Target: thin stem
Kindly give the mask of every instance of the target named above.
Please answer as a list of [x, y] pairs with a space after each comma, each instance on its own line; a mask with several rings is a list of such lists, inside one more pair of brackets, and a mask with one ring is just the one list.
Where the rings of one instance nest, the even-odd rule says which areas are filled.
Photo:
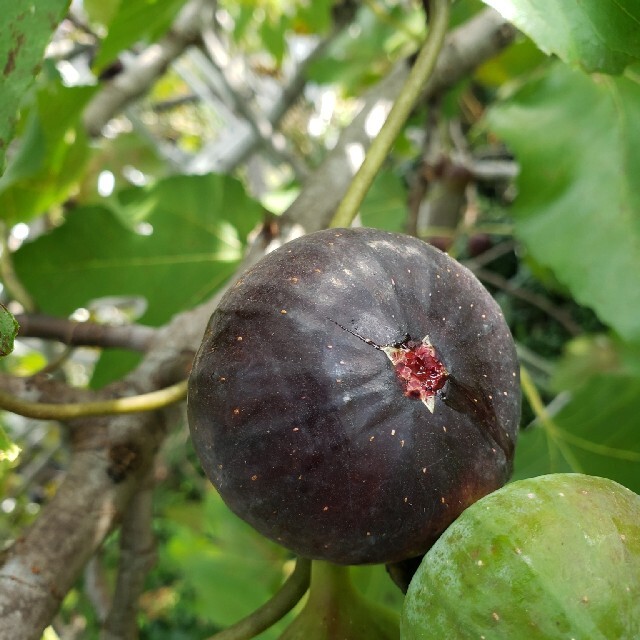
[[91, 416], [124, 414], [157, 410], [178, 402], [184, 399], [187, 393], [187, 379], [163, 389], [140, 395], [100, 401], [81, 403], [39, 403], [20, 399], [4, 391], [0, 391], [0, 408], [30, 418], [45, 420], [67, 420]]
[[425, 84], [433, 72], [447, 30], [449, 17], [449, 0], [433, 0], [430, 25], [427, 37], [403, 88], [396, 100], [383, 126], [371, 146], [362, 164], [353, 179], [331, 222], [330, 227], [346, 227], [350, 226], [374, 179], [416, 103]]
[[304, 558], [298, 558], [293, 572], [275, 595], [265, 604], [248, 616], [232, 626], [212, 636], [209, 640], [249, 640], [270, 627], [287, 614], [300, 600], [309, 588], [311, 567], [311, 561]]
[[582, 328], [572, 318], [568, 313], [563, 310], [558, 308], [544, 296], [535, 293], [517, 286], [507, 279], [491, 271], [476, 267], [472, 264], [468, 264], [469, 267], [479, 279], [505, 291], [512, 296], [519, 298], [532, 305], [540, 309], [556, 321], [572, 336], [579, 336], [582, 332]]

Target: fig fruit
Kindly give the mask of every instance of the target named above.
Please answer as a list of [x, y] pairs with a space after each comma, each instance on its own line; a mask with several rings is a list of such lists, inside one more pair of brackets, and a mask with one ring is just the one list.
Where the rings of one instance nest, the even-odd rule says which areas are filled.
[[447, 255], [415, 238], [373, 229], [331, 229], [296, 239], [263, 258], [230, 288], [211, 317], [193, 367], [189, 385], [188, 410], [192, 439], [204, 470], [230, 508], [260, 532], [303, 556], [343, 564], [392, 562], [423, 553], [466, 506], [504, 484], [510, 475], [520, 411], [518, 369], [513, 341], [498, 305], [470, 272]]
[[403, 608], [401, 634], [402, 640], [417, 640], [454, 637], [461, 640], [481, 638], [543, 640], [588, 638], [592, 640], [629, 640], [640, 637], [640, 496], [610, 480], [578, 474], [554, 474], [512, 483], [473, 504], [448, 528], [425, 556], [409, 587]]

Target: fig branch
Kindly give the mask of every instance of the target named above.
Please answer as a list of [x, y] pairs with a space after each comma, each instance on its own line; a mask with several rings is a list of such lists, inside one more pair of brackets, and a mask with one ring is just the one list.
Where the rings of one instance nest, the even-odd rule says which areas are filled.
[[34, 402], [18, 398], [4, 391], [0, 391], [0, 408], [25, 417], [44, 420], [59, 420], [63, 421], [85, 417], [103, 415], [115, 415], [158, 410], [181, 401], [186, 397], [187, 387], [187, 381], [183, 380], [171, 386], [144, 394], [112, 399], [86, 402], [70, 403], [46, 403]]
[[304, 558], [298, 558], [293, 572], [275, 595], [266, 603], [248, 616], [232, 626], [212, 636], [209, 640], [249, 640], [270, 627], [278, 621], [296, 605], [309, 588], [311, 567], [311, 561]]
[[418, 100], [425, 85], [435, 68], [439, 53], [444, 42], [449, 20], [449, 0], [432, 0], [429, 13], [430, 21], [428, 34], [408, 77], [385, 122], [372, 144], [363, 162], [351, 183], [331, 222], [331, 227], [347, 227], [351, 225], [365, 196], [397, 137]]
[[16, 319], [20, 325], [20, 337], [34, 337], [58, 341], [69, 346], [88, 346], [97, 347], [120, 348], [143, 352], [147, 350], [156, 332], [155, 328], [143, 325], [132, 324], [124, 325], [109, 325], [92, 322], [78, 322], [65, 318], [33, 313], [35, 314], [17, 314]]

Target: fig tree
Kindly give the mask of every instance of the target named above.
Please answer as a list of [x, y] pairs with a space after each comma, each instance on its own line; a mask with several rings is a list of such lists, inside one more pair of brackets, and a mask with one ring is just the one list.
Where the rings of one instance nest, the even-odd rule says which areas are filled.
[[188, 409], [192, 438], [204, 470], [231, 509], [265, 535], [303, 556], [343, 564], [391, 562], [423, 554], [466, 506], [504, 484], [509, 477], [520, 412], [518, 369], [513, 341], [498, 305], [471, 272], [442, 252], [414, 238], [372, 229], [331, 229], [296, 239], [261, 259], [228, 290], [211, 318], [190, 377]]
[[401, 634], [402, 640], [425, 640], [455, 637], [460, 640], [501, 639], [553, 640], [557, 639], [630, 640], [640, 638], [640, 496], [610, 480], [577, 474], [555, 474], [515, 482], [485, 497], [471, 506], [449, 527], [425, 556], [409, 587], [403, 608]]

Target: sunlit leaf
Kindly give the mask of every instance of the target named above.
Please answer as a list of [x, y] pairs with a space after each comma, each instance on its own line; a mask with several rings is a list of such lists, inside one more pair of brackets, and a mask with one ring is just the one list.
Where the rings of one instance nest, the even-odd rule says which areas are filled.
[[121, 8], [122, 0], [83, 0], [83, 7], [86, 12], [91, 23], [98, 23], [105, 26], [109, 25]]
[[635, 0], [618, 0], [611, 2], [600, 0], [484, 0], [535, 41], [545, 53], [557, 55], [566, 62], [582, 65], [586, 71], [603, 71], [609, 73], [621, 73], [629, 63], [640, 58], [640, 4]]
[[364, 226], [374, 227], [402, 233], [406, 228], [407, 196], [406, 190], [399, 176], [389, 171], [381, 171], [376, 178], [366, 196], [361, 208], [361, 218]]
[[0, 462], [14, 462], [19, 455], [21, 450], [8, 436], [0, 424]]
[[[127, 226], [110, 210], [102, 206], [87, 206], [70, 212], [65, 223], [48, 234], [24, 245], [15, 255], [15, 267], [20, 277], [43, 311], [64, 316], [102, 296], [144, 296], [148, 306], [140, 322], [159, 325], [180, 311], [193, 306], [207, 297], [232, 275], [243, 253], [247, 234], [259, 220], [261, 206], [248, 198], [237, 181], [223, 176], [172, 176], [149, 189], [138, 189], [129, 199], [127, 209], [131, 214], [131, 226]], [[135, 217], [138, 209], [147, 212], [143, 221]]]
[[22, 98], [39, 70], [45, 47], [55, 29], [66, 11], [69, 0], [41, 0], [37, 3], [11, 2], [4, 0], [2, 4], [2, 18], [0, 22], [0, 94], [2, 98], [0, 102], [0, 175], [4, 167], [5, 155], [9, 143], [13, 135], [17, 112]]
[[65, 200], [76, 183], [89, 157], [88, 140], [80, 119], [82, 109], [96, 88], [91, 87], [64, 87], [59, 80], [41, 88], [38, 92], [35, 104], [30, 107], [24, 133], [4, 175], [0, 179], [0, 217], [12, 224], [33, 218]]
[[536, 260], [552, 269], [558, 280], [567, 286], [578, 302], [593, 309], [601, 319], [630, 341], [640, 341], [640, 289], [637, 276], [640, 272], [640, 192], [637, 187], [637, 178], [640, 173], [640, 86], [627, 78], [591, 77], [558, 64], [544, 76], [521, 89], [517, 94], [491, 110], [488, 123], [513, 149], [521, 166], [517, 197], [512, 209], [516, 222], [516, 234]]
[[183, 4], [186, 0], [127, 0], [122, 2], [116, 14], [110, 22], [107, 35], [102, 42], [94, 63], [95, 69], [100, 70], [117, 59], [119, 53], [140, 41], [155, 41], [166, 32]]

